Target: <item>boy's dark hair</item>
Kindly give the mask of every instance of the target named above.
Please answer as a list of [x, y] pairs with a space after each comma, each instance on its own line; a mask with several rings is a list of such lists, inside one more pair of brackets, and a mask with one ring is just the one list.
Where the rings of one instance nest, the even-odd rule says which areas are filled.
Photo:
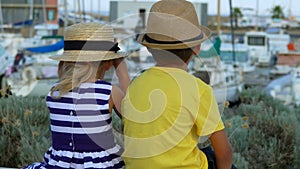
[[191, 48], [181, 49], [174, 49], [166, 50], [158, 49], [148, 48], [148, 50], [152, 55], [156, 62], [161, 63], [168, 63], [176, 61], [178, 62], [178, 58], [182, 61], [186, 63], [187, 63], [192, 56], [193, 56], [194, 52]]

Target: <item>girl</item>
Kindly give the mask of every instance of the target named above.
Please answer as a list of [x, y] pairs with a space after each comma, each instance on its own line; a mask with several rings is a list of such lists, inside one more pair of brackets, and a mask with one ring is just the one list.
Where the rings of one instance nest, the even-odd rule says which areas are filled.
[[[58, 70], [59, 80], [53, 87], [49, 93], [46, 100], [50, 113], [52, 140], [52, 145], [45, 154], [43, 162], [35, 163], [23, 168], [111, 168], [124, 168], [124, 163], [120, 156], [122, 152], [122, 148], [114, 142], [111, 120], [112, 121], [111, 113], [113, 108], [119, 114], [122, 97], [130, 81], [125, 62], [122, 62], [123, 56], [116, 52], [120, 49], [114, 42], [112, 27], [95, 23], [80, 23], [71, 26], [66, 29], [64, 37], [64, 53], [60, 56], [53, 57], [51, 58], [60, 61]], [[106, 71], [112, 67], [113, 65], [119, 80], [120, 87], [112, 85], [108, 82], [103, 80]]]

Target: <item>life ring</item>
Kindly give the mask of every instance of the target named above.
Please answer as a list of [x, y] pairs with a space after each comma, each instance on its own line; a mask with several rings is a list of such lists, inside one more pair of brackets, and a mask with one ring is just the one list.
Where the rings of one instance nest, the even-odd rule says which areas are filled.
[[35, 80], [37, 76], [36, 73], [36, 71], [31, 67], [27, 67], [23, 69], [22, 74], [22, 80], [27, 82], [28, 81]]

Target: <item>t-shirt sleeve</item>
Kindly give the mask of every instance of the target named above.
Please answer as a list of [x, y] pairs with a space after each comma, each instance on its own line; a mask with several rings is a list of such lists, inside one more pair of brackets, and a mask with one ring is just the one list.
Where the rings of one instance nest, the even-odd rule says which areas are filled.
[[196, 118], [197, 134], [200, 136], [207, 136], [217, 131], [224, 129], [224, 125], [222, 121], [218, 106], [212, 89], [209, 85], [201, 95], [200, 93], [199, 107], [198, 114]]

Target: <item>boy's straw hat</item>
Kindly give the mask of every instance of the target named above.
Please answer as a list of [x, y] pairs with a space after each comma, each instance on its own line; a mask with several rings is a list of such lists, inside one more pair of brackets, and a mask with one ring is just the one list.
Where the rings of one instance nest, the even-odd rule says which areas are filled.
[[109, 60], [123, 57], [125, 56], [118, 53], [117, 52], [119, 49], [116, 43], [114, 43], [113, 31], [112, 27], [107, 25], [103, 25], [99, 23], [81, 23], [75, 24], [67, 27], [64, 33], [64, 50], [63, 55], [50, 57], [52, 59], [62, 61], [85, 62], [96, 61]]
[[153, 5], [151, 9], [148, 17], [147, 24], [145, 32], [137, 36], [137, 41], [146, 47], [164, 49], [179, 49], [190, 48], [198, 45], [205, 40], [211, 35], [211, 31], [206, 27], [200, 25], [198, 19], [197, 14], [194, 7], [192, 3], [184, 0], [161, 0]]

